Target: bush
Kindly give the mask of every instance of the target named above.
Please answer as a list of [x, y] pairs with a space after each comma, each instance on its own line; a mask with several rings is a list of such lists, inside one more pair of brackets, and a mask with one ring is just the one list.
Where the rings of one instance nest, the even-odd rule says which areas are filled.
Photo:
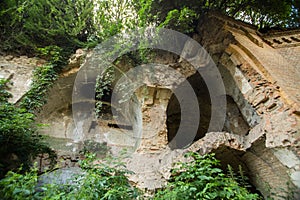
[[181, 162], [177, 164], [175, 168], [172, 169], [172, 175], [169, 181], [167, 186], [156, 194], [154, 199], [175, 199], [181, 200], [188, 199], [186, 200], [197, 199], [235, 199], [242, 200], [259, 199], [259, 196], [256, 194], [251, 194], [246, 188], [241, 186], [234, 178], [226, 176], [217, 166], [219, 165], [219, 161], [214, 158], [213, 154], [209, 154], [202, 156], [197, 153], [190, 152], [186, 156], [192, 159], [190, 162], [185, 163]]
[[[25, 174], [9, 171], [4, 179], [0, 180], [0, 196], [4, 199], [12, 199], [10, 200], [19, 199], [36, 199], [37, 195], [35, 193], [36, 186], [38, 181], [38, 178], [37, 169], [31, 169], [30, 171], [25, 173]], [[21, 168], [18, 170], [21, 171]]]
[[34, 115], [23, 108], [19, 108], [12, 104], [7, 101], [9, 96], [6, 90], [6, 85], [7, 81], [0, 80], [0, 85], [0, 128], [0, 177], [3, 177], [8, 170], [15, 169], [19, 167], [22, 163], [24, 170], [29, 168], [32, 160], [40, 153], [48, 153], [54, 164], [55, 154], [43, 141], [41, 137], [37, 132], [36, 126], [34, 123]]

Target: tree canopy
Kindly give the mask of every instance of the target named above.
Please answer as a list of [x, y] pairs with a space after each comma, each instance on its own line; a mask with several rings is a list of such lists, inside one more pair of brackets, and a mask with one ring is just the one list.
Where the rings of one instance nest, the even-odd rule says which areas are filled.
[[[201, 15], [209, 11], [216, 11], [251, 24], [256, 25], [260, 29], [270, 28], [274, 27], [281, 28], [294, 28], [300, 26], [300, 15], [299, 17], [300, 4], [300, 0], [268, 0], [264, 1], [254, 0], [191, 0], [187, 1], [173, 0], [167, 0], [165, 1], [153, 1], [149, 9], [151, 14], [150, 20], [157, 23], [162, 24], [166, 23], [166, 21], [170, 21], [171, 14], [175, 12], [187, 12], [188, 9], [191, 14], [196, 13], [197, 15], [193, 15], [193, 20], [197, 21]], [[178, 26], [180, 19], [168, 25], [174, 27]]]

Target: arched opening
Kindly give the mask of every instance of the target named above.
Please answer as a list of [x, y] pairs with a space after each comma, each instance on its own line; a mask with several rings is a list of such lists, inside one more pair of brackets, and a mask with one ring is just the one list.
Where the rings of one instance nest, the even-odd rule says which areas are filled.
[[227, 146], [220, 146], [220, 147], [212, 152], [213, 153], [214, 153], [216, 158], [220, 161], [220, 166], [223, 171], [230, 176], [232, 176], [238, 180], [239, 180], [239, 183], [246, 187], [252, 192], [257, 193], [261, 195], [261, 191], [257, 190], [252, 179], [251, 178], [252, 173], [251, 172], [247, 165], [247, 163], [244, 157], [245, 157], [246, 152], [237, 150], [229, 147]]
[[[194, 139], [194, 141], [198, 140], [205, 136], [205, 134], [208, 130], [211, 117], [211, 101], [208, 89], [205, 82], [199, 73], [195, 73], [195, 74], [191, 76], [186, 80], [190, 84], [194, 91], [197, 97], [200, 113], [200, 120], [197, 133]], [[167, 118], [168, 142], [170, 143], [174, 138], [179, 128], [180, 123], [181, 119], [181, 110], [180, 105], [175, 95], [173, 94], [170, 99], [167, 108]], [[186, 147], [191, 141], [173, 141], [171, 148], [173, 149]], [[185, 125], [188, 126], [189, 123], [191, 124], [196, 122], [191, 119], [191, 121]], [[195, 134], [193, 133], [184, 133], [187, 134]]]
[[[210, 123], [212, 111], [211, 108], [211, 100], [209, 92], [205, 82], [199, 73], [197, 73], [186, 79], [192, 87], [197, 97], [199, 107], [200, 111], [200, 121], [197, 133], [194, 138], [194, 141], [198, 140], [204, 137], [208, 130]], [[223, 131], [242, 136], [246, 136], [249, 132], [250, 128], [248, 121], [241, 112], [239, 107], [235, 101], [230, 95], [226, 95], [226, 117], [224, 126]], [[173, 141], [179, 128], [181, 121], [181, 110], [180, 105], [174, 93], [170, 98], [167, 110], [167, 118], [168, 142], [172, 142], [171, 148], [173, 149], [187, 147], [185, 146], [190, 145], [184, 141]], [[189, 123], [196, 123], [192, 119]], [[195, 134], [193, 133], [185, 133], [188, 134]]]

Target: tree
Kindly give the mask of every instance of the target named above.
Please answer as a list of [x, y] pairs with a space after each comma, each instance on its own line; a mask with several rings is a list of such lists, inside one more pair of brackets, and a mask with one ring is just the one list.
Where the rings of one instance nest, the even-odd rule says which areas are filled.
[[24, 0], [4, 0], [0, 5], [1, 6], [0, 17], [0, 40], [4, 45], [1, 49], [9, 51], [18, 51], [35, 52], [37, 48], [43, 47], [51, 45], [56, 45], [66, 50], [69, 49], [74, 49], [83, 45], [83, 43], [87, 41], [89, 36], [95, 31], [93, 28], [93, 10], [94, 6], [92, 0], [62, 0], [34, 0], [30, 1]]

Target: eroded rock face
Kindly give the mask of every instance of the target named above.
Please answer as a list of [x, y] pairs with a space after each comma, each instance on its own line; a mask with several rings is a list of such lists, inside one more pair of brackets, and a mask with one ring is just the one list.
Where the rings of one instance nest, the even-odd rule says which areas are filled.
[[[139, 187], [150, 190], [161, 187], [166, 181], [169, 176], [169, 171], [174, 161], [184, 160], [183, 154], [188, 151], [194, 151], [202, 154], [214, 152], [224, 165], [231, 164], [236, 170], [240, 164], [249, 176], [252, 184], [265, 196], [270, 196], [272, 192], [278, 193], [281, 187], [284, 191], [282, 195], [290, 195], [291, 191], [286, 182], [290, 183], [294, 191], [299, 190], [300, 159], [299, 104], [299, 87], [300, 77], [297, 60], [300, 50], [297, 42], [293, 43], [294, 47], [274, 45], [268, 42], [274, 36], [257, 34], [255, 27], [251, 26], [214, 14], [205, 17], [200, 21], [196, 32], [193, 37], [197, 41], [206, 49], [217, 65], [225, 85], [227, 102], [226, 118], [223, 132], [213, 132], [207, 133], [207, 128], [210, 121], [210, 100], [202, 80], [194, 77], [197, 71], [187, 61], [191, 62], [200, 68], [204, 63], [192, 56], [186, 60], [182, 60], [179, 56], [164, 52], [158, 53], [155, 62], [164, 65], [182, 74], [181, 78], [163, 70], [159, 71], [153, 76], [156, 81], [155, 85], [149, 78], [143, 78], [149, 72], [139, 73], [136, 79], [143, 79], [143, 87], [135, 91], [134, 106], [127, 109], [130, 116], [128, 122], [120, 125], [112, 118], [111, 113], [104, 119], [97, 121], [93, 120], [82, 122], [82, 140], [89, 139], [99, 142], [105, 142], [113, 152], [118, 152], [118, 148], [132, 146], [134, 150], [131, 159], [126, 160], [128, 168], [136, 173], [128, 178]], [[72, 102], [71, 96], [77, 67], [73, 67], [60, 78], [50, 92], [48, 103], [42, 112], [40, 118], [42, 122], [51, 124], [49, 129], [45, 129], [45, 134], [56, 137], [73, 139], [75, 128], [72, 118], [71, 106]], [[169, 144], [176, 134], [180, 121], [180, 110], [174, 96], [174, 90], [186, 79], [190, 80], [191, 84], [196, 91], [198, 101], [201, 105], [200, 127], [193, 144], [183, 149], [170, 149]], [[118, 64], [126, 73], [133, 67], [123, 60]], [[201, 55], [202, 51], [192, 48], [184, 53]], [[286, 33], [288, 37], [299, 37], [299, 32]], [[142, 133], [139, 143], [135, 139], [135, 132]], [[171, 84], [175, 79], [177, 84]], [[122, 77], [122, 73], [115, 75]], [[191, 124], [196, 123], [191, 120]]]
[[43, 60], [35, 58], [29, 58], [26, 56], [20, 56], [18, 57], [10, 55], [5, 55], [7, 56], [0, 56], [0, 78], [9, 80], [9, 91], [13, 96], [8, 100], [12, 103], [16, 103], [21, 98], [22, 98], [25, 93], [29, 90], [33, 73], [32, 73], [35, 67], [37, 67], [45, 62]]

